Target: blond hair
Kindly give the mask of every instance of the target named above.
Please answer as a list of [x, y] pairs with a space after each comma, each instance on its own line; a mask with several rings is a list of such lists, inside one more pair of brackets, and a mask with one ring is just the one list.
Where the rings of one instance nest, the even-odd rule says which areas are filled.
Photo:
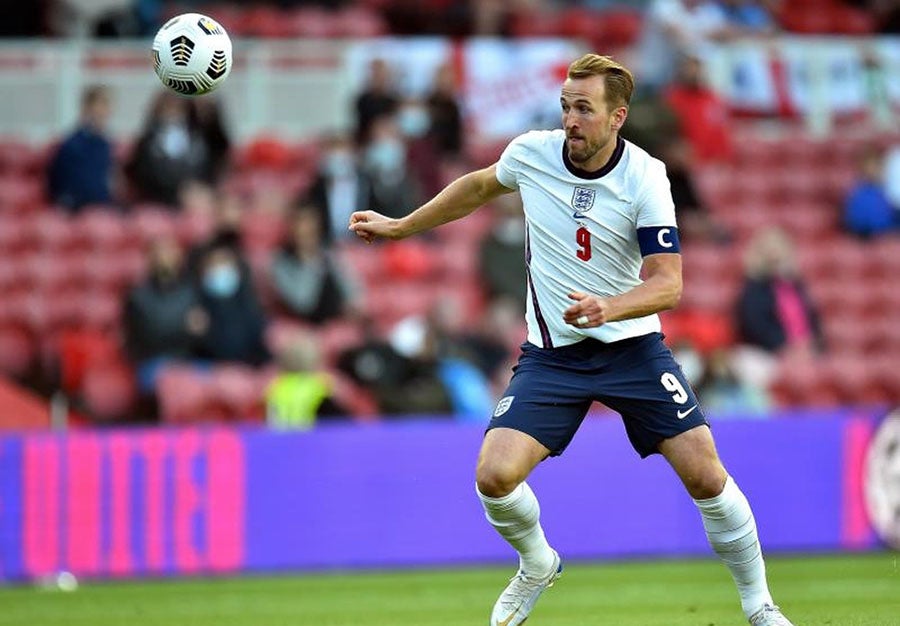
[[634, 89], [634, 77], [629, 69], [609, 57], [591, 53], [584, 55], [570, 64], [567, 75], [571, 79], [580, 79], [595, 76], [603, 76], [605, 80], [605, 96], [607, 104], [610, 110], [620, 106], [628, 106]]

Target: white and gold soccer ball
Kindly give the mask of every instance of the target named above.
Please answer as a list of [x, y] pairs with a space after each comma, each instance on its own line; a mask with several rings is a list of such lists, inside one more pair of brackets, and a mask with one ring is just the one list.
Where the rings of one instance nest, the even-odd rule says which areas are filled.
[[195, 96], [211, 92], [220, 86], [230, 73], [232, 65], [232, 43], [226, 31], [219, 23], [207, 16], [196, 13], [185, 13], [172, 18], [161, 27], [154, 39], [152, 46], [152, 55], [155, 71], [165, 86], [182, 95]]

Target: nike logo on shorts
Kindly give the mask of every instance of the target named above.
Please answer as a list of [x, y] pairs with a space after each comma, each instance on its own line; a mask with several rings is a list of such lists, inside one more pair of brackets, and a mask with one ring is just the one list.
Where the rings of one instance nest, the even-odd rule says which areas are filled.
[[677, 415], [678, 419], [683, 419], [686, 417], [696, 409], [698, 405], [695, 404], [694, 406], [689, 409], [685, 411], [679, 410], [677, 411]]

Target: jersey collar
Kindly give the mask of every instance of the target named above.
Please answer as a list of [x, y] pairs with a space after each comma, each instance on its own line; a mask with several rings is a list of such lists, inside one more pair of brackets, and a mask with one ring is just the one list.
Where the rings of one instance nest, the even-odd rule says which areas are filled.
[[568, 171], [575, 176], [582, 179], [599, 179], [612, 171], [619, 162], [624, 152], [625, 143], [621, 136], [617, 136], [617, 142], [613, 153], [607, 163], [599, 169], [594, 171], [583, 170], [572, 163], [569, 158], [567, 152], [565, 138], [562, 144], [562, 156], [564, 164]]

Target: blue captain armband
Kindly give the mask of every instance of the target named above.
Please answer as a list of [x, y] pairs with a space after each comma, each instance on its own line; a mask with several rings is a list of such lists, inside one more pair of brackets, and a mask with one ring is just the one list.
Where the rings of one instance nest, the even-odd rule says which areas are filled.
[[666, 253], [680, 253], [680, 244], [678, 234], [678, 228], [673, 226], [656, 226], [652, 227], [642, 227], [637, 229], [638, 241], [642, 257], [653, 254]]

